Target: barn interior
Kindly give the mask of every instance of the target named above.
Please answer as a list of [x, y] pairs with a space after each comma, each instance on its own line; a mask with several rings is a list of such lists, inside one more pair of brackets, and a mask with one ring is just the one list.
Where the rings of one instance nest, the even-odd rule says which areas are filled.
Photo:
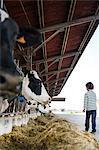
[[41, 44], [35, 44], [31, 46], [22, 47], [17, 42], [13, 52], [14, 58], [17, 64], [21, 69], [24, 73], [28, 70], [33, 70], [33, 69], [37, 71], [45, 86], [48, 92], [51, 97], [56, 96], [60, 93], [63, 87], [67, 81], [72, 72], [84, 51], [86, 47], [98, 25], [99, 21], [99, 1], [97, 0], [92, 1], [86, 0], [87, 1], [75, 0], [64, 0], [60, 1], [54, 0], [55, 1], [49, 0], [20, 0], [10, 1], [6, 0], [4, 3], [4, 7], [5, 11], [9, 14], [12, 19], [14, 19], [20, 28], [28, 27], [26, 28], [32, 27], [36, 28], [41, 33], [42, 39]]

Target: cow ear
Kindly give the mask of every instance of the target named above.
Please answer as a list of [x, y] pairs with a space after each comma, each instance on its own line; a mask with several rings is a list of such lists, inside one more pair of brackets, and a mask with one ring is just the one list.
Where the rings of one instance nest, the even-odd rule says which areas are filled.
[[23, 36], [19, 38], [18, 37], [17, 42], [18, 42], [22, 44], [26, 43], [25, 38], [24, 40], [24, 36]]

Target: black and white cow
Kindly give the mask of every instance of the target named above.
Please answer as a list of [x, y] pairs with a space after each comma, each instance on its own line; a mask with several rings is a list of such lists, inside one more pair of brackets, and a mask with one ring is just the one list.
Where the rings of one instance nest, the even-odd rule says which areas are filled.
[[[25, 112], [26, 102], [26, 100], [24, 96], [20, 95], [21, 96], [15, 96], [14, 98], [10, 99], [7, 100], [6, 105], [8, 102], [8, 108], [7, 105], [5, 110], [3, 107], [4, 113], [14, 113], [21, 112]], [[2, 113], [1, 110], [0, 113]], [[4, 101], [5, 101], [5, 100], [4, 99]]]
[[51, 113], [51, 112], [50, 108], [48, 104], [46, 105], [41, 104], [36, 102], [36, 101], [31, 102], [33, 101], [30, 102], [26, 104], [26, 110], [25, 108], [26, 112], [28, 112], [30, 114], [34, 114], [34, 113], [38, 114], [39, 112], [39, 115], [42, 114], [40, 115], [45, 114]]
[[[44, 113], [45, 111], [48, 112], [47, 109], [46, 110], [43, 106], [46, 106], [48, 109], [48, 105], [51, 100], [51, 98], [48, 94], [43, 84], [36, 71], [34, 70], [30, 71], [26, 76], [27, 77], [24, 77], [22, 85], [22, 92], [21, 92], [22, 94], [25, 98], [27, 103], [26, 106], [26, 111], [31, 110], [29, 109], [34, 110], [36, 110], [37, 107], [39, 111], [40, 108], [41, 109], [42, 106], [42, 110]], [[20, 105], [18, 101], [18, 96], [15, 96], [15, 98], [13, 98], [9, 100], [8, 99], [9, 105], [9, 109], [8, 107], [7, 113], [8, 111], [10, 112], [14, 112], [21, 111], [18, 109], [18, 105], [19, 107]], [[12, 111], [9, 111], [10, 110]]]
[[43, 84], [43, 83], [35, 70], [33, 70], [29, 72], [26, 76], [25, 78], [24, 76], [22, 87], [22, 95], [24, 95], [28, 102], [29, 101], [33, 101], [31, 102], [35, 101], [40, 103], [44, 105], [48, 104], [49, 102], [50, 100], [51, 102], [51, 98], [48, 94]]
[[1, 9], [0, 10], [0, 41], [0, 96], [11, 95], [13, 95], [19, 92], [20, 88], [20, 82], [21, 82], [23, 78], [22, 74], [18, 69], [15, 63], [13, 58], [12, 51], [14, 47], [16, 40], [18, 32], [18, 30], [19, 30], [17, 25], [9, 16], [6, 12]]
[[41, 34], [38, 29], [37, 29], [33, 27], [19, 27], [19, 33], [17, 39], [17, 41], [20, 46], [24, 48], [29, 47], [36, 45], [37, 45], [41, 44], [42, 40], [42, 38]]

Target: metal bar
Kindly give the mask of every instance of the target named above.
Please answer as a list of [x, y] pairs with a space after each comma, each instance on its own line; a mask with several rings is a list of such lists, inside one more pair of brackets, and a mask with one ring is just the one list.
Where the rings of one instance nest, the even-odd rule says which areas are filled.
[[60, 97], [56, 98], [52, 98], [51, 102], [52, 101], [65, 101], [65, 98], [60, 98], [62, 97], [58, 98]]
[[[47, 61], [48, 62], [61, 59], [62, 58], [66, 58], [74, 56], [78, 54], [79, 53], [81, 52], [67, 52], [67, 53], [61, 56], [61, 55], [47, 58], [46, 62]], [[43, 59], [34, 61], [33, 62], [34, 65], [35, 63], [38, 64], [44, 63], [45, 61], [46, 60]]]
[[[77, 25], [83, 24], [88, 22], [92, 21], [96, 20], [94, 21], [99, 20], [99, 15], [94, 15], [92, 16], [85, 17], [83, 18], [77, 19], [70, 21], [58, 24], [43, 28], [39, 30], [41, 33], [49, 32], [53, 31], [58, 30], [61, 28], [63, 29], [62, 32], [64, 29], [65, 28], [70, 26], [71, 27]], [[60, 31], [60, 32], [61, 32], [62, 31]]]
[[[53, 84], [53, 86], [57, 85], [55, 86], [61, 86], [63, 84], [61, 83], [55, 84], [58, 82], [54, 83], [56, 82], [53, 82], [49, 84], [50, 88]], [[55, 88], [54, 88], [55, 90], [57, 89]]]
[[31, 52], [31, 48], [28, 48], [27, 51], [27, 67], [26, 65], [27, 69], [27, 70], [31, 70], [32, 66], [31, 65], [32, 58], [31, 60], [32, 57]]
[[[66, 58], [74, 56], [78, 54], [79, 53], [80, 54], [82, 52], [68, 52], [62, 56], [61, 55], [47, 58], [46, 62], [47, 61], [47, 62], [54, 61], [52, 63], [47, 66], [49, 67], [54, 63], [60, 59], [62, 58]], [[46, 60], [43, 59], [34, 61], [33, 62], [32, 64], [40, 64], [45, 62], [45, 61]], [[45, 71], [44, 69], [42, 72], [41, 70], [41, 74]], [[22, 66], [25, 67], [25, 65]]]
[[44, 83], [48, 82], [50, 84], [51, 83], [55, 83], [53, 82], [64, 80], [64, 77], [61, 78], [52, 80], [45, 81]]
[[[55, 60], [51, 62], [53, 63], [48, 64], [48, 68], [58, 61], [58, 59]], [[45, 70], [43, 69], [41, 72], [41, 74], [44, 73]]]
[[50, 75], [50, 78], [49, 76], [47, 81], [51, 79], [52, 77], [56, 75], [56, 73], [52, 73], [54, 74]]
[[[46, 43], [44, 45], [44, 49], [43, 53], [45, 61], [45, 73], [49, 73], [48, 72], [48, 65], [46, 59], [47, 61], [47, 56]], [[42, 16], [42, 20], [43, 28], [45, 26], [44, 19], [44, 11], [43, 4], [43, 0], [41, 0], [41, 4]], [[47, 82], [47, 89], [49, 92], [49, 87]], [[43, 33], [44, 40], [45, 42], [45, 33]], [[48, 79], [48, 75], [46, 74], [46, 81]]]
[[[60, 32], [64, 31], [64, 28], [71, 26], [73, 26], [81, 24], [92, 21], [92, 20], [96, 20], [95, 21], [99, 19], [99, 15], [94, 15], [96, 16], [91, 16], [83, 18], [68, 22], [57, 25], [59, 26], [58, 29], [55, 27], [56, 29], [54, 30], [58, 30], [57, 31], [53, 33], [50, 37], [43, 42], [42, 41], [42, 45], [41, 43], [36, 49], [34, 49], [33, 53], [37, 52], [44, 44], [48, 42], [53, 38]], [[44, 29], [38, 30], [42, 33], [45, 32], [45, 31], [49, 32], [48, 28], [47, 31], [46, 28]]]
[[[62, 48], [61, 52], [61, 56], [64, 55], [67, 44], [68, 39], [70, 31], [70, 27], [69, 27], [67, 28], [66, 28], [63, 40]], [[68, 16], [68, 20], [66, 21], [72, 21], [73, 16], [75, 9], [76, 4], [76, 0], [75, 1], [73, 0], [71, 2], [69, 13]], [[60, 70], [62, 66], [62, 63], [63, 59], [62, 57], [59, 61], [58, 68], [58, 70]], [[59, 77], [59, 73], [58, 71], [56, 79], [60, 78]], [[54, 88], [56, 89], [57, 85], [57, 80]], [[54, 89], [53, 96], [55, 92], [55, 91]]]
[[27, 55], [26, 57], [23, 53], [23, 50], [21, 48], [19, 44], [17, 44], [21, 55], [22, 55], [26, 62], [27, 62]]
[[3, 2], [5, 1], [1, 0], [1, 9], [3, 9]]
[[[44, 27], [45, 26], [44, 23], [44, 14], [43, 5], [43, 1], [41, 0], [37, 0], [38, 11], [39, 17], [40, 28]], [[46, 43], [44, 43], [44, 45], [42, 47], [43, 51], [43, 55], [44, 61], [45, 71], [46, 78], [47, 80], [48, 76], [46, 73], [48, 72], [47, 60], [46, 62], [47, 58], [47, 54], [46, 47]], [[45, 41], [45, 33], [43, 33], [42, 36], [43, 37], [43, 41]], [[48, 89], [48, 82], [47, 84], [47, 91]], [[40, 10], [41, 10], [41, 11], [40, 12]]]
[[22, 8], [27, 20], [28, 24], [31, 25], [31, 24], [26, 11], [25, 10], [24, 6], [21, 0], [19, 0], [20, 3]]
[[[55, 56], [56, 58], [55, 60], [53, 56], [53, 58], [52, 62], [48, 65], [48, 68], [51, 67], [51, 66], [62, 58], [66, 58], [74, 56], [78, 54], [80, 52], [67, 52], [66, 54], [62, 56], [60, 54], [59, 58], [58, 56]], [[41, 72], [41, 75], [44, 71], [43, 69]], [[47, 63], [49, 61], [48, 59]]]
[[[59, 72], [63, 72], [74, 69], [72, 68], [65, 68], [60, 70], [59, 71]], [[58, 71], [57, 70], [55, 71], [51, 71], [47, 73], [47, 75], [56, 74]], [[45, 76], [45, 74], [42, 74], [42, 76]]]
[[42, 46], [48, 42], [53, 38], [61, 31], [64, 31], [61, 29], [59, 30], [58, 30], [55, 32], [48, 38], [43, 42], [42, 41], [42, 45], [41, 43], [37, 48], [34, 49], [33, 53], [37, 52]]

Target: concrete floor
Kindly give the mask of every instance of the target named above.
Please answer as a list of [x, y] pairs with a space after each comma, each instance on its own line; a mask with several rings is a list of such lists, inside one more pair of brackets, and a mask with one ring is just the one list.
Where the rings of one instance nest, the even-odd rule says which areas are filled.
[[[56, 114], [59, 116], [71, 122], [72, 123], [73, 123], [79, 128], [84, 131], [85, 127], [85, 115], [82, 115], [78, 114], [80, 115], [72, 114]], [[97, 130], [95, 134], [94, 133], [95, 138], [99, 141], [99, 117], [97, 117], [97, 123], [96, 121], [97, 126], [96, 124], [96, 130]], [[90, 124], [90, 128], [89, 132], [91, 132], [91, 122]]]

